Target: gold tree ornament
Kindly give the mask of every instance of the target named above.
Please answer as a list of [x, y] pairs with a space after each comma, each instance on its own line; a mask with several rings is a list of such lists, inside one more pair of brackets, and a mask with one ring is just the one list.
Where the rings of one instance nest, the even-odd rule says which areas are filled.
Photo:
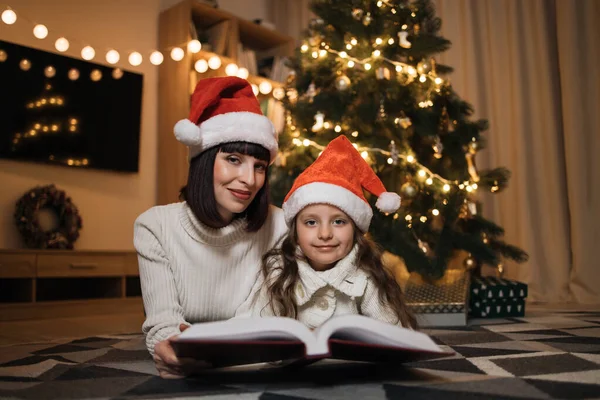
[[436, 136], [434, 143], [432, 146], [432, 148], [434, 152], [434, 156], [436, 159], [440, 159], [442, 156], [443, 148], [444, 148], [440, 138], [439, 136]]
[[470, 151], [469, 152], [465, 154], [465, 156], [467, 163], [467, 169], [470, 176], [473, 182], [479, 182], [480, 178], [478, 174], [477, 169], [475, 163], [475, 154]]
[[410, 118], [406, 116], [404, 112], [402, 110], [401, 115], [398, 119], [397, 117], [397, 122], [403, 129], [407, 129], [408, 128], [412, 125], [412, 122]]
[[466, 257], [463, 263], [465, 267], [469, 270], [473, 269], [476, 265], [475, 259], [473, 258], [471, 254], [469, 254], [467, 258]]
[[419, 75], [427, 74], [432, 70], [432, 66], [431, 65], [427, 60], [423, 59], [417, 65], [417, 71]]
[[378, 67], [376, 71], [376, 78], [379, 80], [389, 80], [390, 78], [390, 70], [386, 67]]
[[400, 192], [403, 198], [409, 199], [413, 199], [416, 195], [418, 191], [416, 185], [415, 187], [414, 183], [409, 181], [410, 182], [406, 182], [400, 187]]
[[364, 26], [367, 26], [371, 24], [372, 20], [371, 13], [369, 12], [367, 12], [362, 21]]
[[357, 9], [353, 9], [352, 14], [353, 18], [354, 18], [357, 20], [361, 20], [364, 14], [364, 10], [363, 10], [359, 8], [355, 8]]
[[335, 85], [336, 89], [340, 91], [344, 91], [348, 90], [351, 84], [351, 80], [350, 79], [347, 75], [343, 74], [338, 76], [337, 76], [335, 80]]

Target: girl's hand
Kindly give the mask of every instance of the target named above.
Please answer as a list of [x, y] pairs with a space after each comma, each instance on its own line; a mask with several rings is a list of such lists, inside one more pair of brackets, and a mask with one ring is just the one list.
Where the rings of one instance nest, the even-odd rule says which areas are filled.
[[[161, 378], [168, 379], [180, 379], [206, 368], [212, 366], [207, 362], [189, 358], [178, 358], [176, 355], [170, 340], [178, 336], [176, 335], [156, 344], [153, 360]], [[180, 324], [181, 333], [188, 328], [190, 325]]]

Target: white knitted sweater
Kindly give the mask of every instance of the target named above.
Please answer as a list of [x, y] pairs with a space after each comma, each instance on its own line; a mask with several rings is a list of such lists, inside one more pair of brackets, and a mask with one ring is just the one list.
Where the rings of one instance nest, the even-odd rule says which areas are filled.
[[236, 220], [224, 228], [214, 229], [200, 223], [186, 203], [182, 203], [153, 207], [138, 217], [134, 225], [134, 245], [138, 254], [141, 285], [146, 318], [142, 328], [146, 336], [147, 349], [153, 354], [155, 344], [181, 332], [178, 324], [229, 319], [247, 297], [256, 279], [262, 255], [273, 246], [287, 230], [282, 210], [271, 206], [267, 221], [257, 233], [248, 233], [244, 230], [246, 223], [245, 219]]
[[[305, 261], [297, 259], [299, 279], [295, 284], [294, 296], [298, 309], [297, 319], [310, 328], [317, 328], [330, 319], [338, 315], [357, 314], [364, 315], [384, 322], [401, 325], [391, 307], [380, 302], [378, 290], [371, 278], [365, 271], [359, 268], [356, 262], [359, 245], [355, 245], [351, 252], [337, 263], [333, 268], [325, 271], [316, 271]], [[268, 292], [268, 285], [281, 274], [281, 260], [278, 260], [278, 265], [272, 269], [267, 284], [261, 272], [248, 298], [236, 311], [236, 318], [242, 318], [256, 316], [268, 317], [274, 315], [270, 303], [270, 296]], [[301, 255], [301, 250], [297, 250]]]

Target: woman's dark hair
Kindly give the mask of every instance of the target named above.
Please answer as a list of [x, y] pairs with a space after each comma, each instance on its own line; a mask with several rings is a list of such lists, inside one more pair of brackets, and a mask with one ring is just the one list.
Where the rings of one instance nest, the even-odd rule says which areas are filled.
[[[262, 271], [270, 298], [269, 305], [274, 315], [296, 318], [298, 311], [294, 293], [295, 285], [300, 278], [298, 269], [296, 249], [298, 245], [295, 218], [290, 227], [289, 232], [282, 241], [280, 247], [275, 247], [264, 255], [262, 261]], [[417, 328], [416, 319], [406, 305], [401, 288], [392, 275], [382, 262], [382, 251], [376, 243], [366, 237], [354, 226], [354, 242], [358, 244], [357, 266], [369, 274], [379, 293], [379, 301], [390, 306], [403, 327]]]
[[[214, 190], [214, 166], [216, 157], [218, 152], [231, 153], [237, 153], [250, 156], [265, 162], [270, 163], [270, 152], [260, 145], [246, 142], [231, 142], [208, 149], [192, 159], [190, 163], [187, 185], [181, 189], [179, 198], [187, 203], [199, 221], [206, 225], [213, 227], [222, 227], [227, 225], [218, 211]], [[246, 231], [255, 232], [261, 228], [267, 219], [270, 201], [268, 178], [268, 166], [265, 173], [265, 181], [263, 186], [258, 192], [253, 200], [243, 213], [236, 214], [234, 218], [247, 218]]]

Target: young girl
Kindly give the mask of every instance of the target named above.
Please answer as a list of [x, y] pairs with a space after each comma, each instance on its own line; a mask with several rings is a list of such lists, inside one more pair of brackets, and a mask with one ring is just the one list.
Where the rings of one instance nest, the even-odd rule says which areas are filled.
[[269, 251], [263, 258], [262, 271], [248, 298], [237, 310], [236, 317], [257, 316], [283, 316], [298, 319], [310, 328], [316, 328], [332, 317], [345, 314], [361, 314], [389, 323], [411, 328], [416, 328], [415, 320], [405, 305], [401, 289], [382, 264], [380, 252], [375, 244], [364, 236], [372, 217], [372, 209], [363, 194], [363, 188], [378, 197], [376, 205], [381, 212], [395, 212], [401, 204], [398, 194], [386, 192], [382, 183], [345, 136], [340, 136], [329, 144], [317, 160], [298, 177], [283, 203], [284, 216], [289, 229], [280, 246]]

